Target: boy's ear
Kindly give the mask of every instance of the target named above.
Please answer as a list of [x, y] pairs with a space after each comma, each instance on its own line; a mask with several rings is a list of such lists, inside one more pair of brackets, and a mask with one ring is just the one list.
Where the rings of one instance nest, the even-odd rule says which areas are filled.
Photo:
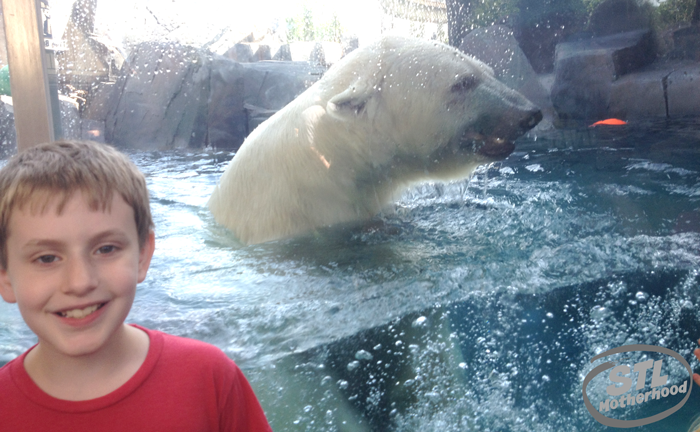
[[140, 249], [139, 258], [138, 279], [138, 283], [141, 283], [145, 279], [155, 248], [155, 234], [153, 230], [149, 230], [148, 236], [144, 244]]
[[6, 269], [0, 267], [0, 295], [3, 299], [5, 301], [9, 303], [16, 303], [16, 299], [15, 294], [10, 281], [9, 276]]

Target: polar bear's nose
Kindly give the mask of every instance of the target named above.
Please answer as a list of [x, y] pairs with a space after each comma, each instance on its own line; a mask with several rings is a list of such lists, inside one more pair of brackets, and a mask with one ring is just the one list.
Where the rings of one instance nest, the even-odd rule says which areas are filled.
[[542, 119], [543, 115], [540, 109], [536, 108], [530, 110], [528, 114], [520, 123], [520, 127], [523, 132], [528, 131], [537, 125]]

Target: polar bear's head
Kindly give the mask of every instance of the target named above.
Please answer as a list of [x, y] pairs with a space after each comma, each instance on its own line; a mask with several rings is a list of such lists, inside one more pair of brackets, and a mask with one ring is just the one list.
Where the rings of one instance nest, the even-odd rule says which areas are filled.
[[498, 81], [490, 68], [481, 62], [449, 46], [436, 42], [395, 37], [388, 37], [373, 45], [353, 52], [328, 72], [322, 81], [332, 84], [321, 91], [327, 101], [326, 112], [337, 120], [348, 123], [356, 134], [367, 143], [375, 159], [385, 157], [394, 178], [419, 180], [423, 178], [451, 179], [466, 177], [480, 164], [500, 160], [508, 156], [514, 149], [513, 141], [536, 125], [542, 118], [541, 111], [523, 96]]

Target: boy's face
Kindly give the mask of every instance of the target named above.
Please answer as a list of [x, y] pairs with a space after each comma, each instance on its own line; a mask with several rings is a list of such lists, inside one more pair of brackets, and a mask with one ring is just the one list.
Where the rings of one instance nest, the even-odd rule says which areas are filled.
[[109, 211], [91, 210], [81, 192], [77, 192], [69, 199], [59, 216], [56, 211], [57, 200], [53, 200], [43, 213], [33, 213], [30, 205], [13, 210], [8, 224], [7, 255], [7, 269], [0, 269], [0, 293], [5, 301], [17, 303], [24, 320], [39, 339], [39, 343], [45, 348], [64, 355], [77, 356], [95, 353], [109, 345], [113, 335], [120, 329], [132, 305], [137, 284], [145, 278], [154, 249], [154, 237], [152, 231], [142, 249], [139, 245], [133, 209], [115, 192]]

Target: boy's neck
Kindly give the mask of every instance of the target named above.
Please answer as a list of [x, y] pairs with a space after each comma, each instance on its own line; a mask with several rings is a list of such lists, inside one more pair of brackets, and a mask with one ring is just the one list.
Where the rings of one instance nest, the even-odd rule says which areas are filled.
[[79, 356], [67, 356], [53, 349], [50, 345], [41, 342], [27, 354], [23, 363], [28, 374], [38, 387], [51, 396], [60, 399], [74, 401], [90, 400], [107, 395], [122, 386], [136, 373], [146, 358], [150, 342], [147, 334], [142, 330], [123, 324], [104, 347], [95, 353]]

